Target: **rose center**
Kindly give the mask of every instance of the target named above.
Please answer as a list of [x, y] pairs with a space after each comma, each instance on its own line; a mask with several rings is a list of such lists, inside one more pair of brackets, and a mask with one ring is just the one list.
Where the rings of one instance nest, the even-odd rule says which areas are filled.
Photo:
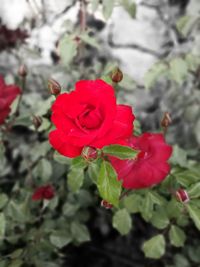
[[102, 122], [102, 117], [100, 111], [94, 107], [88, 107], [78, 116], [78, 120], [81, 126], [82, 127], [86, 129], [94, 129], [99, 128]]

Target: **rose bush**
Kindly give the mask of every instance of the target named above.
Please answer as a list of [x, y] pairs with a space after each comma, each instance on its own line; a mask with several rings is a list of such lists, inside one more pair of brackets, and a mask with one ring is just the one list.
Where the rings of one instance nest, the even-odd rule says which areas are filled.
[[162, 134], [145, 133], [138, 137], [134, 136], [130, 138], [126, 141], [127, 145], [139, 151], [136, 159], [122, 160], [114, 157], [110, 157], [110, 160], [118, 175], [118, 179], [122, 181], [124, 188], [131, 189], [137, 189], [149, 187], [159, 183], [168, 175], [170, 170], [170, 165], [166, 162], [170, 157], [172, 153], [172, 147], [167, 144], [166, 143]]
[[91, 146], [97, 148], [101, 148], [106, 145], [113, 144], [123, 144], [125, 139], [132, 135], [134, 115], [133, 116], [131, 107], [126, 105], [116, 105], [116, 99], [113, 87], [102, 80], [91, 81], [83, 80], [76, 83], [76, 89], [69, 93], [64, 93], [58, 96], [52, 107], [52, 115], [51, 120], [57, 128], [50, 133], [49, 138], [51, 145], [62, 155], [73, 158], [80, 155], [84, 146]]
[[6, 118], [9, 114], [11, 109], [10, 110], [10, 106], [14, 100], [20, 93], [20, 89], [18, 86], [14, 85], [6, 85], [2, 76], [0, 76], [0, 124], [3, 124]]

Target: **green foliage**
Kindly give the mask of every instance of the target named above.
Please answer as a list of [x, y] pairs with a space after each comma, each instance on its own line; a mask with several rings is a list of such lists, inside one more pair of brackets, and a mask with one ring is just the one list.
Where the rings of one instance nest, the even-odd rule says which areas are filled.
[[125, 235], [129, 233], [131, 229], [132, 225], [132, 221], [130, 216], [126, 209], [120, 209], [114, 214], [113, 219], [113, 227], [119, 231], [121, 235]]
[[114, 156], [120, 159], [133, 159], [137, 156], [138, 152], [138, 151], [132, 149], [132, 148], [125, 146], [115, 145], [111, 145], [109, 146], [105, 146], [102, 150], [104, 154], [107, 154], [111, 156]]
[[117, 175], [115, 171], [110, 163], [106, 161], [102, 161], [101, 166], [99, 173], [97, 184], [98, 189], [101, 197], [107, 201], [115, 206], [118, 206], [119, 201], [119, 197], [121, 193], [121, 182], [117, 181]]
[[180, 228], [174, 225], [172, 225], [169, 232], [170, 243], [175, 246], [178, 247], [182, 247], [184, 245], [186, 238], [186, 236], [183, 230]]
[[158, 259], [164, 255], [165, 251], [165, 240], [163, 235], [159, 234], [160, 235], [157, 235], [152, 238], [144, 243], [142, 249], [145, 254], [145, 256], [149, 258]]

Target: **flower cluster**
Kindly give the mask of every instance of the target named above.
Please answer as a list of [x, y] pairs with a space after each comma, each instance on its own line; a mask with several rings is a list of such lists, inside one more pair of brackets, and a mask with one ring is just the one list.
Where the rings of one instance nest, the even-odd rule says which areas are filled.
[[10, 111], [10, 106], [14, 100], [20, 93], [21, 92], [19, 87], [15, 85], [6, 85], [2, 76], [0, 76], [0, 125], [3, 124], [7, 116], [9, 115]]
[[130, 106], [117, 104], [114, 88], [102, 80], [91, 81], [83, 80], [76, 83], [76, 89], [68, 93], [64, 93], [59, 95], [52, 107], [52, 115], [51, 120], [57, 128], [50, 132], [49, 139], [52, 146], [62, 155], [73, 158], [83, 154], [83, 150], [84, 146], [100, 149], [107, 145], [116, 144], [127, 146], [139, 151], [137, 157], [133, 159], [123, 160], [110, 156], [108, 158], [115, 170], [118, 176], [118, 180], [122, 180], [123, 187], [129, 189], [137, 189], [150, 187], [161, 182], [169, 174], [170, 167], [167, 161], [171, 157], [172, 149], [165, 141], [163, 134], [145, 133], [139, 137], [133, 135], [133, 124], [135, 117]]

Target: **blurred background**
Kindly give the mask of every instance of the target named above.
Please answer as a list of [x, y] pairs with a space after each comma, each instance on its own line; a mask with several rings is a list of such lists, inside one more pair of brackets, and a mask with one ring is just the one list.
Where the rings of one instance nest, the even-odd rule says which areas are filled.
[[[52, 78], [59, 82], [64, 90], [71, 90], [76, 81], [82, 79], [95, 79], [108, 74], [116, 65], [122, 70], [124, 77], [118, 88], [119, 102], [127, 103], [131, 105], [138, 119], [141, 123], [141, 128], [146, 131], [158, 131], [160, 127], [160, 122], [164, 112], [170, 112], [173, 122], [168, 131], [167, 139], [169, 143], [176, 144], [187, 150], [189, 154], [198, 158], [200, 143], [200, 0], [137, 0], [133, 1], [95, 0], [0, 0], [0, 72], [9, 84], [18, 81], [18, 70], [20, 65], [25, 64], [28, 71], [26, 91], [23, 97], [22, 118], [18, 125], [27, 125], [27, 112], [34, 114], [43, 115], [41, 106], [49, 105], [48, 99], [47, 80]], [[111, 226], [105, 223], [110, 214], [97, 210], [92, 210], [93, 222], [90, 218], [93, 243], [83, 245], [77, 248], [71, 246], [66, 249], [66, 266], [112, 266], [116, 267], [135, 266], [155, 267], [170, 266], [182, 267], [199, 266], [198, 260], [193, 263], [191, 259], [198, 256], [198, 251], [184, 258], [180, 256], [180, 250], [176, 248], [170, 250], [164, 259], [156, 262], [145, 259], [139, 248], [143, 240], [151, 235], [152, 228], [138, 217], [132, 233], [125, 237], [121, 237], [111, 231]], [[27, 145], [35, 138], [25, 138]], [[172, 262], [171, 254], [178, 255]], [[47, 129], [50, 124], [46, 124], [43, 129]], [[196, 233], [191, 232], [191, 239]], [[27, 150], [23, 146], [21, 151]]]

